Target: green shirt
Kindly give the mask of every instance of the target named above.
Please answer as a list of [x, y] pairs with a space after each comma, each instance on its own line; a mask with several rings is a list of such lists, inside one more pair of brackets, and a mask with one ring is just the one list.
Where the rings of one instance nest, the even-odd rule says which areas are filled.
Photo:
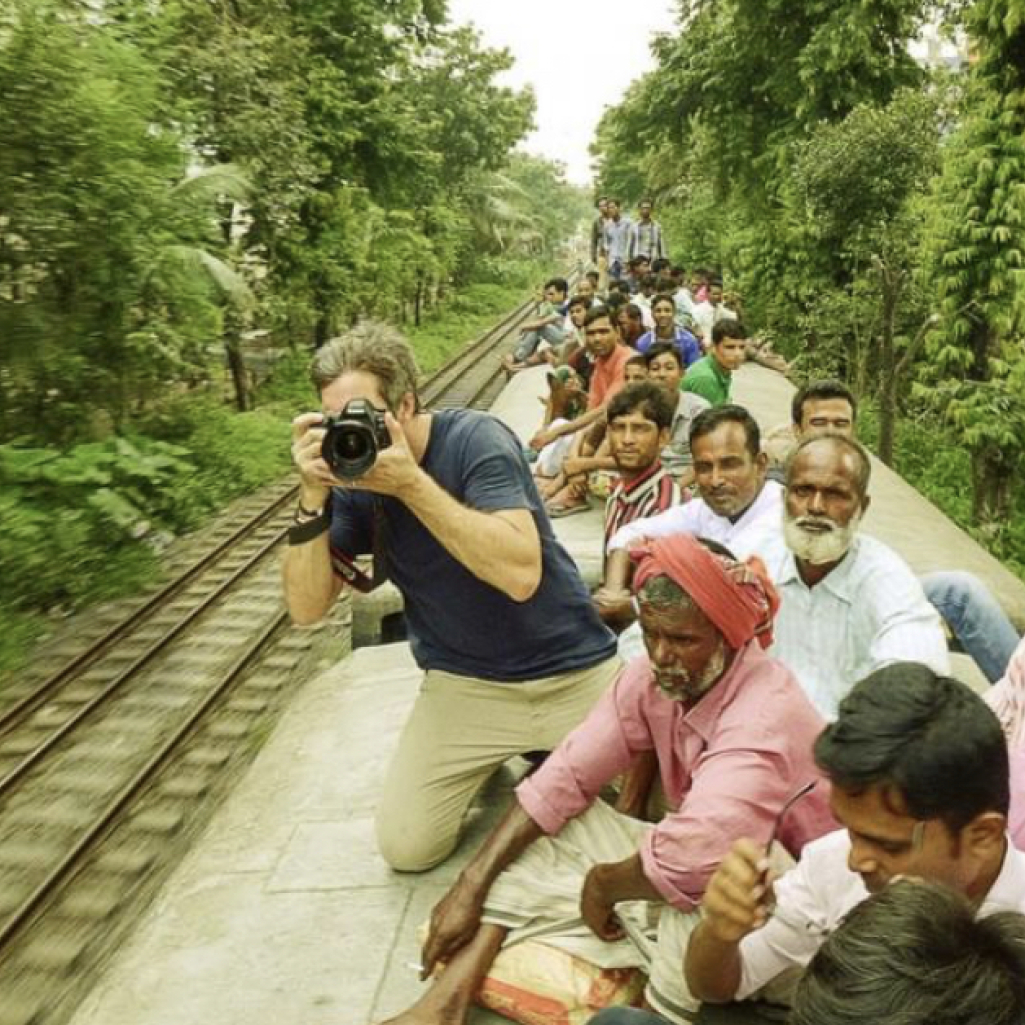
[[699, 395], [707, 400], [713, 407], [728, 403], [730, 399], [730, 391], [732, 374], [721, 366], [712, 355], [706, 355], [689, 367], [682, 383], [682, 390]]

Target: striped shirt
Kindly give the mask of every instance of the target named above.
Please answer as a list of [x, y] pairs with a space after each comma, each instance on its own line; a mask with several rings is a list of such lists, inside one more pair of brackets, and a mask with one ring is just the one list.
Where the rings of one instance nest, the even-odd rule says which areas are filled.
[[657, 459], [646, 472], [630, 482], [619, 480], [606, 500], [603, 551], [607, 551], [609, 539], [624, 525], [638, 519], [658, 514], [678, 503], [679, 495], [677, 481]]
[[827, 720], [835, 720], [839, 703], [858, 681], [885, 665], [901, 660], [923, 663], [942, 676], [950, 673], [947, 647], [939, 615], [925, 597], [921, 584], [901, 557], [876, 538], [862, 534], [856, 537], [846, 557], [811, 589], [803, 581], [780, 529], [756, 548], [779, 593], [781, 605], [774, 622], [774, 643], [768, 652], [792, 669], [813, 704]]

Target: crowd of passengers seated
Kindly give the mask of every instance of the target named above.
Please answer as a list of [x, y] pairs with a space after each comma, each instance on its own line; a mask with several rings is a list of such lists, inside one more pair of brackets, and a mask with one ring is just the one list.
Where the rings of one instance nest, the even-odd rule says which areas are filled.
[[[924, 587], [896, 553], [859, 529], [871, 499], [871, 460], [855, 438], [857, 403], [839, 381], [813, 381], [796, 393], [790, 426], [772, 433], [772, 460], [751, 413], [732, 401], [733, 376], [745, 355], [746, 331], [735, 315], [711, 316], [711, 329], [678, 315], [680, 286], [658, 310], [645, 351], [621, 329], [640, 311], [646, 271], [627, 254], [633, 281], [584, 279], [569, 303], [564, 281], [551, 279], [511, 371], [533, 361], [548, 366], [549, 390], [543, 422], [527, 448], [536, 455], [533, 478], [517, 439], [485, 413], [422, 410], [409, 344], [382, 325], [364, 325], [320, 349], [312, 369], [322, 408], [296, 417], [293, 450], [303, 488], [285, 564], [285, 596], [295, 619], [316, 621], [346, 585], [363, 586], [354, 559], [373, 552], [405, 597], [413, 652], [426, 676], [387, 773], [377, 815], [380, 852], [399, 871], [425, 870], [449, 857], [474, 794], [493, 770], [514, 754], [549, 752], [432, 913], [421, 962], [428, 988], [400, 1021], [463, 1022], [502, 948], [537, 937], [600, 965], [644, 967], [647, 1006], [670, 1021], [688, 1021], [701, 1000], [795, 999], [791, 983], [824, 944], [844, 935], [846, 915], [899, 876], [915, 875], [957, 892], [979, 916], [1025, 913], [1025, 808], [1021, 800], [1025, 738], [1025, 652], [1001, 609], [977, 580], [956, 574]], [[338, 413], [354, 398], [384, 410], [391, 442], [365, 477], [340, 480], [322, 458], [323, 413]], [[590, 597], [548, 520], [586, 506], [605, 489], [604, 580]], [[941, 613], [995, 685], [983, 697], [951, 677]], [[1025, 994], [995, 971], [992, 986], [1010, 1010], [986, 1021], [1019, 1020]], [[639, 923], [647, 942], [624, 935], [625, 906], [637, 900], [660, 912]], [[1024, 959], [1015, 922], [996, 937]], [[706, 302], [715, 277], [689, 292], [691, 306]], [[900, 915], [908, 904], [882, 902], [874, 915]], [[674, 267], [655, 261], [651, 272], [672, 278]]]

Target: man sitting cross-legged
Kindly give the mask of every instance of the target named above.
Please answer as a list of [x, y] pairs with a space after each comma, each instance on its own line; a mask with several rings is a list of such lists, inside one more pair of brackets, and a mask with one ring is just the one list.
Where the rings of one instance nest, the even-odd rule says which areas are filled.
[[834, 719], [839, 702], [857, 682], [885, 664], [898, 661], [920, 661], [942, 675], [950, 671], [947, 648], [939, 616], [925, 596], [917, 579], [902, 558], [881, 541], [859, 532], [860, 521], [869, 507], [870, 458], [858, 442], [842, 436], [821, 435], [802, 442], [789, 460], [782, 531], [765, 538], [756, 548], [780, 594], [781, 605], [772, 653], [793, 671], [824, 719]]
[[797, 866], [774, 883], [767, 881], [764, 842], [759, 836], [739, 841], [717, 871], [706, 892], [703, 921], [693, 935], [686, 957], [686, 978], [694, 993], [707, 1002], [722, 1002], [750, 997], [792, 970], [800, 971], [853, 907], [900, 876], [915, 876], [948, 884], [969, 898], [981, 917], [1001, 911], [1025, 912], [1025, 855], [1010, 844], [1006, 833], [1010, 788], [1007, 743], [994, 713], [966, 685], [914, 663], [898, 663], [879, 670], [857, 685], [840, 706], [838, 720], [826, 728], [814, 746], [817, 763], [830, 779], [832, 809], [845, 828], [806, 846]]
[[[568, 935], [575, 951], [592, 930], [598, 950], [622, 964], [642, 963], [617, 921], [617, 905], [625, 901], [654, 901], [662, 907], [647, 999], [657, 1009], [679, 1016], [695, 1006], [682, 984], [681, 959], [708, 879], [736, 836], [770, 836], [776, 815], [794, 789], [817, 776], [810, 750], [822, 722], [789, 672], [761, 650], [770, 630], [774, 595], [754, 567], [740, 563], [688, 536], [656, 541], [637, 554], [637, 591], [649, 657], [632, 662], [585, 720], [517, 790], [514, 805], [433, 912], [422, 961], [426, 974], [446, 960], [445, 972], [398, 1022], [464, 1022], [475, 994], [502, 945], [543, 931], [546, 944]], [[599, 791], [645, 750], [655, 750], [670, 813], [656, 826], [618, 815], [598, 799]], [[812, 792], [783, 822], [777, 838], [792, 853], [832, 827], [822, 792]]]

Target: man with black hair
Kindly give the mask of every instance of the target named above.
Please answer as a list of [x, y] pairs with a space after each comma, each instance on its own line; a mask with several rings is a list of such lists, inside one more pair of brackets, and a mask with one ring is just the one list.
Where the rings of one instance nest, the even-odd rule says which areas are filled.
[[604, 231], [608, 213], [608, 197], [600, 196], [596, 205], [598, 213], [591, 225], [590, 248], [590, 258], [592, 264], [597, 265], [599, 261], [599, 257], [605, 255]]
[[619, 477], [606, 502], [604, 530], [603, 558], [608, 540], [622, 526], [637, 519], [657, 514], [676, 504], [679, 498], [678, 488], [673, 476], [661, 465], [660, 452], [669, 441], [669, 432], [675, 410], [673, 402], [663, 389], [654, 383], [647, 381], [627, 386], [612, 399], [608, 406], [606, 440]]
[[642, 199], [639, 203], [637, 208], [638, 218], [635, 224], [629, 252], [631, 257], [638, 255], [646, 256], [650, 262], [665, 259], [665, 247], [662, 229], [660, 224], [652, 219], [653, 203], [648, 199]]
[[[605, 585], [594, 595], [600, 615], [618, 625], [633, 618], [629, 587], [631, 564], [629, 549], [642, 539], [687, 534], [708, 538], [728, 547], [743, 558], [755, 551], [766, 536], [779, 530], [782, 505], [782, 489], [778, 483], [765, 480], [765, 457], [760, 450], [760, 435], [757, 423], [745, 408], [729, 405], [703, 411], [695, 418], [689, 434], [693, 466], [700, 498], [673, 507], [658, 516], [637, 520], [620, 529], [609, 542]], [[635, 629], [621, 640], [621, 652], [635, 654], [640, 639]]]
[[812, 959], [798, 984], [788, 1025], [1020, 1025], [1025, 1019], [1025, 915], [1006, 910], [981, 919], [964, 896], [941, 884], [900, 879], [855, 907]]
[[712, 328], [712, 344], [708, 354], [688, 368], [683, 385], [684, 390], [700, 395], [714, 407], [730, 402], [731, 385], [733, 372], [741, 366], [745, 359], [746, 331], [737, 320], [722, 320]]
[[803, 968], [851, 909], [901, 876], [915, 876], [946, 884], [966, 896], [981, 917], [1003, 911], [1025, 912], [1025, 856], [1008, 842], [1007, 829], [1010, 792], [1008, 746], [996, 716], [968, 686], [916, 663], [896, 663], [880, 669], [858, 684], [841, 704], [837, 720], [823, 731], [815, 745], [815, 760], [830, 782], [832, 811], [845, 828], [806, 845], [797, 866], [774, 882], [769, 878], [765, 834], [738, 841], [709, 884], [704, 901], [705, 919], [693, 935], [684, 965], [688, 983], [697, 997], [712, 1003], [743, 999], [763, 991], [790, 970]]
[[681, 391], [680, 387], [686, 370], [680, 351], [672, 344], [656, 343], [646, 352], [649, 379], [664, 388], [676, 405], [670, 429], [670, 437], [661, 454], [662, 464], [677, 477], [681, 488], [690, 486], [694, 482], [693, 462], [690, 446], [690, 430], [696, 417], [710, 407], [706, 400], [695, 394]]
[[[514, 350], [506, 356], [503, 362], [506, 372], [511, 374], [528, 366], [543, 341], [553, 348], [560, 346], [567, 338], [566, 324], [568, 284], [565, 279], [556, 277], [549, 280], [544, 284], [542, 301], [538, 304], [535, 317], [520, 327], [520, 338]], [[534, 366], [541, 360], [533, 360]]]
[[622, 215], [620, 201], [616, 198], [609, 198], [607, 202], [607, 216], [604, 223], [603, 243], [608, 262], [608, 274], [610, 279], [619, 278], [626, 269], [634, 226], [632, 221]]

